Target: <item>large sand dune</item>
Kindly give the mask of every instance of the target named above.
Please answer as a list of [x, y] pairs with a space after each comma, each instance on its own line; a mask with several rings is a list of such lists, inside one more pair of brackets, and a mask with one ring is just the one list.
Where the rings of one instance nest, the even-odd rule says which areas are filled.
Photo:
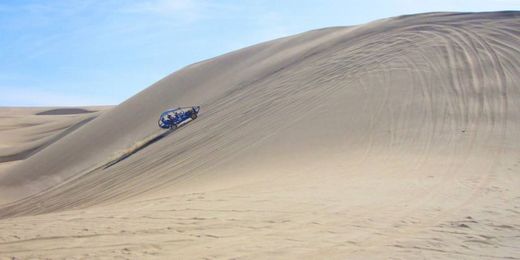
[[[321, 29], [256, 45], [189, 66], [168, 76], [120, 105], [99, 115], [0, 174], [0, 250], [0, 257], [82, 257], [119, 256], [133, 258], [175, 256], [179, 258], [358, 258], [365, 259], [399, 257], [492, 258], [520, 259], [520, 12], [490, 13], [436, 13], [406, 16], [382, 20], [359, 26]], [[201, 114], [197, 120], [169, 134], [158, 128], [156, 122], [158, 115], [168, 107], [201, 105]]]

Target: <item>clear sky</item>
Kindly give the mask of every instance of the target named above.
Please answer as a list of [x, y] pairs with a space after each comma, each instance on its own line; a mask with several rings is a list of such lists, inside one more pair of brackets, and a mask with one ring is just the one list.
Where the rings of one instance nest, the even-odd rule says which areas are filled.
[[317, 28], [360, 24], [377, 19], [406, 14], [436, 11], [477, 11], [520, 10], [520, 0], [342, 0], [308, 0], [250, 0], [237, 1], [199, 0], [45, 0], [37, 1], [15, 0], [0, 0], [0, 106], [107, 105], [118, 104], [172, 72], [192, 63], [260, 42]]

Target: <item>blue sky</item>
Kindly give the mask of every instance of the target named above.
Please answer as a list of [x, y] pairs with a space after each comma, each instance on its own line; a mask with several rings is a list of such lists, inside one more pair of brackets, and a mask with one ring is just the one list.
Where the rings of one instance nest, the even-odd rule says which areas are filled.
[[192, 63], [260, 42], [309, 30], [325, 27], [360, 24], [377, 19], [405, 14], [436, 11], [475, 11], [520, 10], [520, 0], [412, 0], [364, 1], [347, 0], [317, 1], [294, 0], [278, 1], [256, 0], [233, 1], [201, 0], [50, 0], [44, 1], [0, 0], [0, 106], [59, 106], [82, 105], [111, 105], [118, 104], [172, 72]]

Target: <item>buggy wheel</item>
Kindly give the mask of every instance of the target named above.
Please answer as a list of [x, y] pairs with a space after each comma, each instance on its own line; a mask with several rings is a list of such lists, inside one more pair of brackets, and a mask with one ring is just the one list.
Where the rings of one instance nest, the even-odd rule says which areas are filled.
[[172, 124], [170, 127], [171, 130], [173, 130], [177, 129], [177, 125], [176, 124]]
[[197, 113], [192, 113], [191, 118], [193, 120], [197, 118]]

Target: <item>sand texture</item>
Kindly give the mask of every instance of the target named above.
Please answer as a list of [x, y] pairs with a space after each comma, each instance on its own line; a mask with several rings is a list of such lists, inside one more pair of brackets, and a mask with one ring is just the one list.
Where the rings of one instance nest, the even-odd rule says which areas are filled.
[[[93, 113], [37, 115], [35, 111], [14, 117], [5, 108], [0, 111], [0, 161], [8, 164], [0, 173], [0, 258], [59, 258], [202, 259], [411, 259], [424, 258], [473, 259], [520, 259], [520, 12], [495, 12], [491, 13], [430, 13], [385, 19], [358, 26], [320, 29], [259, 44], [191, 65], [168, 76], [116, 107]], [[172, 132], [157, 128], [158, 115], [168, 107], [200, 105], [201, 111], [198, 119]]]
[[[0, 108], [0, 176], [7, 168], [19, 163], [37, 153], [92, 120], [110, 107], [92, 107], [91, 110], [79, 108]], [[78, 115], [84, 113], [91, 113], [88, 115]], [[69, 116], [60, 116], [62, 115], [71, 115]]]

